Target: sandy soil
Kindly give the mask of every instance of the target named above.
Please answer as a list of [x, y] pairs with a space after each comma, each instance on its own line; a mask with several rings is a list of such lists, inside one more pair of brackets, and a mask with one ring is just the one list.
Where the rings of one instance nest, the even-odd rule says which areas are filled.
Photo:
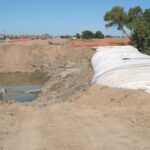
[[42, 102], [37, 102], [30, 104], [4, 104], [0, 105], [0, 149], [3, 150], [113, 150], [150, 150], [150, 127], [150, 95], [141, 91], [131, 91], [120, 89], [113, 89], [105, 87], [100, 87], [94, 86], [74, 97], [71, 101], [60, 102], [56, 103]]
[[24, 72], [30, 72], [37, 69], [42, 68], [47, 71], [50, 78], [44, 85], [41, 96], [35, 101], [31, 103], [25, 103], [21, 104], [17, 103], [4, 103], [0, 102], [0, 150], [150, 150], [150, 94], [140, 91], [133, 91], [121, 89], [116, 89], [99, 86], [90, 86], [89, 82], [92, 75], [92, 71], [90, 63], [90, 59], [94, 52], [89, 48], [69, 48], [67, 41], [60, 41], [54, 45], [47, 45], [48, 41], [38, 43], [36, 42], [7, 44], [0, 46], [0, 65], [1, 63], [0, 72], [13, 72], [17, 71]]
[[51, 40], [54, 44], [49, 46], [48, 41], [37, 41], [25, 42], [13, 43], [1, 44], [0, 47], [0, 72], [32, 72], [36, 70], [45, 69], [49, 69], [49, 67], [51, 67], [70, 61], [79, 59], [84, 57], [87, 58], [87, 56], [91, 53], [86, 53], [87, 49], [83, 48], [74, 49], [69, 47], [69, 41], [63, 40], [59, 39], [61, 40], [54, 41], [56, 40]]

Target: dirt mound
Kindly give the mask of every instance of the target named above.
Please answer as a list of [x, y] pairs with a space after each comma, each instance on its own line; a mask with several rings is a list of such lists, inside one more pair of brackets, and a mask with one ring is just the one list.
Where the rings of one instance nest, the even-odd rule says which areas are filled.
[[105, 106], [105, 105], [109, 107], [113, 106], [118, 107], [116, 106], [123, 107], [149, 107], [150, 105], [150, 100], [149, 102], [150, 96], [150, 94], [145, 92], [141, 90], [133, 90], [121, 89], [111, 88], [103, 86], [102, 86], [95, 85], [91, 87], [86, 91], [84, 92], [79, 94], [78, 97], [79, 97], [76, 101], [76, 103], [81, 103], [84, 105], [93, 105]]

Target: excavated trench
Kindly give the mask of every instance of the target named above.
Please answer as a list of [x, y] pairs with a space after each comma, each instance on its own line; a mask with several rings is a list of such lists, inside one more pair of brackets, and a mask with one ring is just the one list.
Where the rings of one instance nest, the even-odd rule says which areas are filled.
[[[29, 102], [35, 100], [35, 99], [40, 100], [64, 100], [69, 99], [73, 95], [78, 92], [83, 90], [90, 86], [90, 82], [93, 75], [93, 71], [91, 65], [91, 58], [94, 52], [91, 48], [86, 47], [80, 48], [74, 48], [70, 47], [70, 41], [66, 40], [59, 40], [56, 42], [61, 44], [57, 45], [49, 45], [47, 41], [33, 41], [29, 43], [15, 43], [5, 44], [0, 46], [0, 58], [1, 56], [0, 63], [0, 91], [3, 86], [8, 90], [8, 94], [7, 98], [11, 100], [16, 100], [19, 102]], [[38, 69], [40, 71], [34, 71]]]
[[[3, 100], [11, 101], [12, 100], [19, 102], [30, 102], [36, 99], [39, 95], [41, 91], [42, 87], [44, 84], [48, 79], [47, 73], [46, 73], [41, 70], [36, 71], [31, 73], [23, 73], [19, 72], [13, 73], [0, 73], [0, 91], [1, 91], [0, 95], [0, 99]], [[7, 91], [7, 93], [6, 94], [2, 94], [2, 89], [6, 89]]]

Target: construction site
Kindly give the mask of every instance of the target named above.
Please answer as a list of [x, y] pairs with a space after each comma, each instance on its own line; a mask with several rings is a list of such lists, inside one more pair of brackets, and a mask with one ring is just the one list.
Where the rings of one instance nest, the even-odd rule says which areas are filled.
[[0, 150], [150, 150], [150, 2], [141, 0], [106, 0], [102, 1], [96, 0], [76, 0], [74, 1], [66, 0], [4, 0], [0, 4], [1, 15], [0, 32]]
[[[143, 69], [142, 65], [147, 66], [149, 57], [138, 54], [133, 48], [129, 46], [129, 40], [125, 39], [107, 39], [91, 41], [74, 40], [70, 39], [52, 39], [51, 42], [44, 40], [24, 41], [0, 44], [0, 80], [2, 84], [8, 91], [8, 98], [0, 101], [0, 150], [113, 150], [150, 150], [150, 128], [150, 110], [149, 77], [144, 75], [149, 73], [149, 67]], [[141, 64], [139, 68], [143, 70], [143, 74], [136, 76], [126, 67], [123, 74], [119, 66], [115, 66], [115, 61], [120, 65], [133, 66], [129, 68], [135, 68], [135, 66]], [[130, 55], [123, 52], [125, 48]], [[9, 94], [16, 95], [15, 97], [9, 96]], [[135, 62], [135, 55], [138, 60]], [[97, 60], [101, 60], [99, 65]], [[113, 70], [113, 66], [118, 72]], [[140, 84], [136, 81], [141, 81]], [[111, 74], [111, 81], [109, 77]]]

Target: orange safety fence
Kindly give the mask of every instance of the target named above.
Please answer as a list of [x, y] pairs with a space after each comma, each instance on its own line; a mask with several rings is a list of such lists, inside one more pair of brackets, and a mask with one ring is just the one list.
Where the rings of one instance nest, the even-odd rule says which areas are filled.
[[70, 43], [70, 46], [73, 47], [91, 47], [104, 46], [108, 46], [123, 45], [129, 45], [130, 41], [129, 39], [101, 39], [103, 40], [95, 41], [88, 42], [84, 41], [86, 42], [82, 41], [74, 41]]

